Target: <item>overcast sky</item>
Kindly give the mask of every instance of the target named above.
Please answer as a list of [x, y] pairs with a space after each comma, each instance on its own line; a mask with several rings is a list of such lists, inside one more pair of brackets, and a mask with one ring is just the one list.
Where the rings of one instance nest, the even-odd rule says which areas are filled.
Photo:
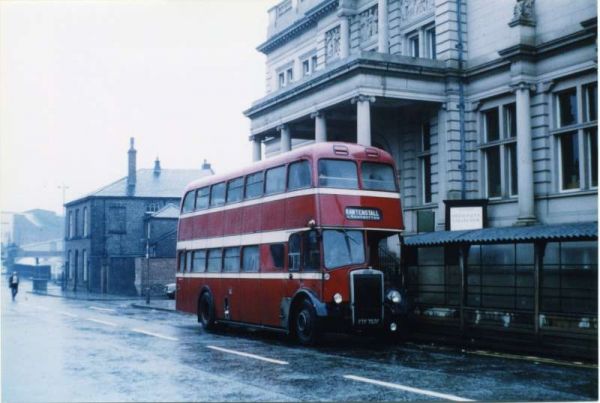
[[254, 48], [266, 39], [267, 9], [277, 2], [272, 0], [59, 1], [4, 1], [0, 2], [0, 208], [4, 211], [24, 211], [36, 207], [62, 212], [62, 183], [69, 187], [66, 192], [67, 202], [127, 175], [128, 138], [135, 137], [138, 168], [150, 168], [158, 155], [163, 168], [200, 168], [205, 157], [219, 173], [250, 163], [249, 120], [241, 113], [255, 100], [264, 96], [265, 58]]

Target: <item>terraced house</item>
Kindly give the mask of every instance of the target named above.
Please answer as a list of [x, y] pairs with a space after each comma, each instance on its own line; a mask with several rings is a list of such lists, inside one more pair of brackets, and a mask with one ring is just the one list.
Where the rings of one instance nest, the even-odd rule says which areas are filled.
[[344, 141], [379, 147], [391, 153], [396, 161], [406, 227], [402, 257], [409, 289], [416, 300], [416, 313], [423, 324], [452, 328], [461, 334], [513, 336], [547, 346], [567, 338], [579, 338], [581, 351], [596, 350], [597, 324], [597, 5], [595, 0], [498, 0], [285, 0], [270, 8], [267, 38], [257, 49], [266, 55], [266, 95], [244, 112], [251, 121], [251, 139], [255, 161], [312, 141]]

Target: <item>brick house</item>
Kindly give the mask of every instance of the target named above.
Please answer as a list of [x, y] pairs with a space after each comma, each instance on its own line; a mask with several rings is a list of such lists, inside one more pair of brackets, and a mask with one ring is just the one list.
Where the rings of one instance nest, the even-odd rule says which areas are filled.
[[[135, 274], [134, 259], [146, 255], [146, 223], [148, 217], [169, 204], [179, 205], [181, 195], [186, 184], [203, 176], [213, 174], [211, 167], [205, 162], [201, 169], [162, 169], [157, 158], [153, 169], [136, 169], [136, 153], [133, 137], [128, 154], [128, 175], [98, 190], [78, 199], [66, 203], [65, 230], [65, 284], [71, 290], [84, 289], [95, 292], [129, 294], [137, 293], [134, 284]], [[176, 221], [171, 220], [171, 229], [162, 229], [167, 233], [176, 230]], [[176, 250], [170, 243], [173, 256]], [[165, 255], [170, 254], [162, 250]]]

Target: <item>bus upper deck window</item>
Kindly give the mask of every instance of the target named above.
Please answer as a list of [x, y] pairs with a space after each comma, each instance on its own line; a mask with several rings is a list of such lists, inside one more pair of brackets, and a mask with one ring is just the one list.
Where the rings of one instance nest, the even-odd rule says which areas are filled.
[[279, 167], [273, 168], [266, 171], [265, 186], [265, 195], [273, 194], [278, 193], [285, 191], [285, 166], [281, 166]]
[[186, 213], [191, 212], [194, 210], [194, 205], [195, 193], [194, 191], [190, 191], [185, 195], [184, 200], [182, 206], [182, 213]]
[[327, 187], [353, 189], [358, 189], [358, 179], [356, 163], [352, 161], [344, 160], [323, 159], [319, 161], [318, 167], [319, 179], [319, 186]]
[[196, 210], [206, 209], [208, 207], [209, 203], [209, 187], [205, 187], [203, 188], [202, 188], [197, 191], [196, 200]]
[[261, 196], [263, 192], [263, 171], [248, 175], [246, 179], [245, 190], [245, 197], [248, 199], [256, 198]]
[[394, 174], [394, 170], [392, 166], [387, 164], [367, 162], [363, 162], [361, 166], [362, 182], [364, 189], [372, 190], [393, 191], [397, 191]]
[[225, 184], [224, 182], [222, 183], [216, 184], [211, 187], [210, 205], [211, 207], [224, 205], [225, 201]]
[[295, 162], [289, 165], [288, 178], [288, 190], [292, 190], [297, 189], [306, 188], [311, 186], [311, 172], [309, 162], [305, 160], [301, 161]]
[[232, 180], [228, 182], [227, 187], [227, 203], [233, 203], [241, 200], [243, 196], [243, 176]]

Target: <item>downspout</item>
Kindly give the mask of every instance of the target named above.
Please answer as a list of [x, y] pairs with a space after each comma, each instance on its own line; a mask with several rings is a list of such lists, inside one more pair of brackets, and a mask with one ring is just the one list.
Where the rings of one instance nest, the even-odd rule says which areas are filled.
[[464, 48], [462, 28], [462, 0], [457, 0], [457, 14], [458, 36], [458, 42], [457, 46], [458, 52], [458, 68], [459, 78], [458, 82], [459, 86], [459, 108], [460, 152], [461, 191], [461, 199], [466, 199], [466, 157], [465, 118], [465, 101], [463, 75], [463, 57]]

